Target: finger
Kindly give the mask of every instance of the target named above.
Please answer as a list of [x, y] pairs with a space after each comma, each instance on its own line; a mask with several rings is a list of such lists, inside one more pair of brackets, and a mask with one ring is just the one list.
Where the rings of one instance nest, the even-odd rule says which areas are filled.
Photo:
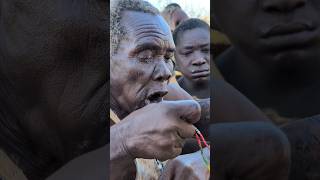
[[180, 119], [185, 120], [185, 121], [193, 124], [197, 122], [200, 118], [201, 114], [201, 108], [199, 104], [196, 101], [192, 100], [182, 100], [180, 101], [172, 101], [168, 102], [169, 113], [171, 113], [178, 117]]
[[189, 138], [193, 138], [195, 134], [196, 127], [190, 124], [183, 122], [179, 124], [177, 132], [180, 137], [184, 139]]
[[180, 135], [176, 134], [172, 134], [173, 138], [172, 136], [173, 140], [174, 143], [175, 141], [174, 148], [181, 148], [182, 149], [184, 145], [184, 137], [183, 139]]
[[159, 152], [153, 152], [153, 158], [159, 159], [161, 161], [165, 161], [169, 159], [172, 159], [180, 155], [182, 151], [182, 147], [172, 147], [174, 146], [171, 147], [164, 152], [165, 151]]

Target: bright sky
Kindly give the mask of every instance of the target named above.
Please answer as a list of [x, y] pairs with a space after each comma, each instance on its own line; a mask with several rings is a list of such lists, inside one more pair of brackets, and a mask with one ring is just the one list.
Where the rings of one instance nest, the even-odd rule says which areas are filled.
[[161, 11], [162, 11], [167, 4], [171, 3], [175, 3], [179, 4], [186, 13], [191, 17], [197, 16], [197, 17], [201, 16], [205, 16], [210, 17], [210, 0], [146, 0], [148, 1], [155, 6]]

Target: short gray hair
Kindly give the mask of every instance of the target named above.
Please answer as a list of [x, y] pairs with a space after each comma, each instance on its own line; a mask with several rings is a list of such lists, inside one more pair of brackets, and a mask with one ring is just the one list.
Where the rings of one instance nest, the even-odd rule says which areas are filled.
[[120, 23], [122, 16], [123, 11], [124, 11], [128, 10], [141, 12], [155, 14], [160, 14], [158, 10], [152, 5], [150, 3], [143, 0], [112, 0], [110, 6], [110, 52], [111, 56], [115, 54], [117, 51], [119, 47], [121, 40], [125, 39], [126, 35], [127, 35], [127, 31], [121, 23]]

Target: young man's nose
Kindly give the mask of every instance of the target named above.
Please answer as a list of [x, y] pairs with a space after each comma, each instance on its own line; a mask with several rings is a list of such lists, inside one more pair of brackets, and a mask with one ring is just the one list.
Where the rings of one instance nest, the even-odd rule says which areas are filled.
[[305, 5], [307, 0], [261, 0], [261, 3], [262, 7], [266, 12], [271, 13], [284, 13], [291, 12], [299, 8], [304, 6]]
[[192, 60], [192, 65], [197, 66], [198, 66], [202, 65], [206, 63], [206, 60], [205, 59], [201, 57], [202, 58], [198, 58], [193, 61]]
[[162, 61], [158, 63], [155, 68], [154, 73], [153, 80], [158, 81], [164, 82], [165, 81], [169, 80], [172, 75], [171, 71], [170, 71], [169, 67], [166, 63], [165, 61]]

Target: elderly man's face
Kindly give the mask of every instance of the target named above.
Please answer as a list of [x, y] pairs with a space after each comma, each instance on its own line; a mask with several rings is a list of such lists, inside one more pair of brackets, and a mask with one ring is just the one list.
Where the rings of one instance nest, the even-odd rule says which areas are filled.
[[210, 67], [209, 63], [210, 57], [210, 34], [209, 30], [202, 28], [196, 28], [182, 32], [178, 35], [177, 44], [177, 50], [175, 54], [177, 65], [184, 76], [195, 83], [201, 83], [209, 81], [210, 71]]
[[170, 30], [164, 19], [160, 16], [141, 12], [129, 11], [124, 11], [121, 22], [128, 32], [127, 34], [127, 38], [121, 41], [120, 46], [116, 54], [111, 59], [110, 65], [111, 81], [111, 94], [116, 100], [123, 110], [127, 112], [131, 112], [144, 106], [149, 103], [161, 101], [163, 96], [167, 93], [167, 83], [172, 74], [173, 66], [171, 59], [173, 55], [175, 48]]
[[64, 158], [80, 153], [84, 149], [90, 149], [99, 141], [107, 143], [106, 137], [107, 133], [106, 109], [105, 105], [107, 100], [106, 87], [107, 80], [106, 51], [108, 33], [107, 28], [107, 3], [103, 1], [83, 1], [59, 0], [55, 1], [15, 0], [3, 0], [0, 4], [1, 18], [0, 31], [1, 41], [0, 45], [1, 53], [0, 68], [1, 76], [8, 81], [0, 86], [8, 88], [10, 93], [14, 94], [13, 98], [8, 100], [14, 106], [9, 108], [20, 111], [15, 115], [20, 116], [21, 124], [26, 134], [26, 138], [30, 140], [37, 146], [43, 149], [50, 150], [58, 155], [63, 152]]
[[288, 64], [294, 62], [299, 62], [300, 64], [309, 63], [312, 59], [316, 59], [315, 54], [319, 52], [320, 44], [320, 0], [248, 0], [244, 1], [240, 0], [213, 0], [213, 8], [215, 19], [222, 31], [226, 33], [235, 45], [258, 62], [268, 60], [268, 64], [278, 63], [282, 61], [289, 62]]

